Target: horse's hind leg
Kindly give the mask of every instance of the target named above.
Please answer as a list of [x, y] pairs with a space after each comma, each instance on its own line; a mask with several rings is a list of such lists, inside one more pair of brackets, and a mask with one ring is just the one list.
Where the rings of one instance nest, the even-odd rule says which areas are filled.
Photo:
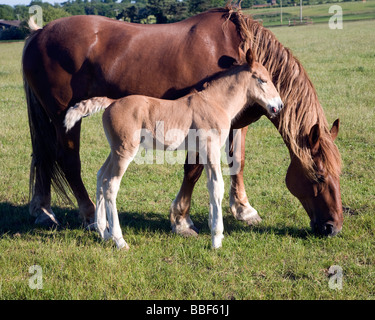
[[[240, 167], [231, 174], [231, 186], [229, 195], [230, 199], [230, 209], [232, 213], [236, 219], [242, 221], [246, 221], [250, 225], [258, 223], [262, 220], [261, 219], [256, 210], [250, 205], [246, 194], [243, 177], [243, 174], [245, 162], [245, 140], [248, 127], [241, 128], [241, 135], [240, 150], [234, 147], [232, 138], [230, 142], [231, 145], [227, 151], [229, 151], [228, 158], [228, 163], [230, 163], [230, 159], [234, 159], [236, 158], [240, 160]], [[235, 136], [234, 139], [239, 138]], [[232, 137], [232, 134], [229, 136]]]
[[33, 196], [30, 203], [29, 207], [29, 211], [30, 215], [36, 217], [35, 224], [48, 227], [54, 227], [60, 225], [54, 214], [51, 207], [51, 178], [48, 173], [43, 170], [40, 165], [36, 163], [34, 156], [33, 157], [31, 166], [31, 170], [35, 170], [35, 183], [33, 187]]
[[179, 191], [176, 197], [172, 203], [170, 209], [170, 217], [172, 232], [185, 236], [197, 236], [198, 230], [194, 225], [190, 217], [189, 213], [191, 202], [192, 193], [195, 185], [201, 175], [204, 168], [202, 164], [199, 164], [199, 156], [197, 152], [195, 156], [196, 160], [194, 164], [189, 163], [188, 158], [192, 156], [193, 152], [188, 152], [184, 167], [184, 177], [183, 182]]
[[81, 123], [79, 122], [66, 134], [65, 129], [62, 125], [58, 129], [58, 157], [57, 159], [61, 167], [78, 203], [80, 216], [85, 225], [89, 226], [94, 222], [95, 206], [91, 200], [81, 178], [81, 164], [79, 152], [80, 144], [80, 129]]

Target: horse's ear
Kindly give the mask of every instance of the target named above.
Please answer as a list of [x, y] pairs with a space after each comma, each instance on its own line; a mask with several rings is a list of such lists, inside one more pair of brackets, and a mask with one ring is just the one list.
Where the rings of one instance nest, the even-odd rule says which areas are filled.
[[338, 134], [339, 130], [339, 119], [336, 119], [334, 122], [332, 127], [330, 131], [332, 139], [335, 140]]
[[319, 124], [315, 124], [311, 129], [308, 137], [309, 141], [310, 149], [311, 147], [311, 152], [313, 155], [317, 153], [319, 149], [320, 143], [320, 133], [321, 135]]
[[255, 63], [254, 55], [251, 49], [248, 49], [246, 53], [246, 60], [250, 67], [253, 67], [254, 61]]

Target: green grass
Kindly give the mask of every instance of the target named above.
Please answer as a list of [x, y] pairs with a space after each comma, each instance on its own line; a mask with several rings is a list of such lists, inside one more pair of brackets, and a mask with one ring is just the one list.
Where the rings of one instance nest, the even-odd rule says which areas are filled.
[[[375, 19], [375, 0], [368, 0], [365, 2], [360, 1], [350, 2], [342, 2], [328, 3], [317, 5], [313, 5], [303, 6], [303, 17], [311, 18], [313, 23], [328, 23], [330, 18], [335, 14], [333, 13], [329, 13], [329, 8], [334, 5], [339, 5], [342, 9], [343, 17], [343, 21], [346, 22], [354, 20]], [[254, 19], [260, 19], [263, 21], [263, 25], [267, 27], [281, 25], [288, 25], [289, 19], [299, 21], [300, 13], [300, 5], [293, 7], [282, 7], [283, 22], [280, 21], [280, 7], [267, 8], [261, 9], [250, 9], [244, 10], [245, 13], [253, 15]]]
[[[120, 220], [125, 238], [131, 247], [130, 251], [117, 251], [111, 242], [102, 242], [95, 233], [83, 230], [75, 208], [67, 206], [54, 197], [53, 202], [55, 212], [63, 226], [62, 230], [46, 230], [34, 227], [33, 218], [28, 215], [28, 179], [31, 151], [26, 106], [23, 92], [20, 61], [23, 43], [0, 43], [0, 299], [375, 299], [375, 215], [375, 128], [374, 103], [375, 56], [373, 48], [375, 37], [372, 21], [344, 22], [344, 30], [331, 30], [324, 24], [297, 28], [277, 28], [271, 29], [285, 46], [290, 47], [306, 68], [315, 86], [330, 124], [339, 116], [341, 126], [337, 144], [341, 152], [344, 165], [341, 183], [343, 204], [347, 209], [342, 233], [334, 238], [319, 238], [311, 233], [307, 214], [299, 203], [287, 190], [284, 180], [289, 161], [288, 151], [276, 130], [268, 120], [263, 118], [250, 127], [247, 138], [245, 182], [250, 201], [264, 219], [259, 226], [250, 228], [232, 218], [228, 206], [229, 177], [225, 177], [226, 195], [223, 203], [224, 209], [225, 238], [221, 250], [211, 250], [209, 229], [207, 225], [208, 197], [204, 179], [199, 181], [193, 195], [192, 218], [201, 231], [199, 238], [187, 239], [171, 234], [168, 216], [169, 205], [178, 191], [183, 175], [182, 166], [162, 165], [140, 166], [132, 163], [123, 179], [118, 199]], [[101, 115], [96, 115], [83, 120], [82, 145], [81, 154], [84, 180], [90, 194], [94, 198], [97, 172], [108, 153], [108, 146], [101, 128]], [[342, 290], [330, 290], [328, 270], [333, 264], [341, 266], [344, 274]], [[43, 273], [43, 290], [32, 290], [29, 286], [29, 268], [33, 265], [41, 265]]]

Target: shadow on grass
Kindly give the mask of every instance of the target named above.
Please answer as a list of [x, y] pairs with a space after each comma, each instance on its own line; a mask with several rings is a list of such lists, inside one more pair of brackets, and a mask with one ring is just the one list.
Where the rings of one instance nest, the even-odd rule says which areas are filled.
[[281, 236], [288, 236], [294, 238], [305, 239], [309, 237], [318, 237], [320, 236], [314, 234], [311, 229], [303, 229], [295, 227], [285, 226], [265, 226], [260, 225], [252, 227], [251, 232], [254, 232], [260, 234], [271, 234]]
[[[0, 203], [0, 236], [6, 234], [14, 235], [18, 233], [21, 234], [31, 232], [37, 229], [41, 229], [34, 223], [36, 218], [29, 214], [29, 210], [28, 205], [19, 206], [6, 202], [2, 202], [4, 203]], [[78, 211], [67, 208], [54, 207], [52, 208], [58, 220], [60, 221], [62, 229], [74, 229], [81, 228], [82, 224], [79, 219], [78, 215]]]
[[[171, 233], [171, 228], [168, 215], [162, 213], [148, 212], [119, 212], [120, 227], [132, 230], [133, 233], [138, 234], [145, 232], [160, 233]], [[0, 236], [7, 234], [12, 235], [16, 234], [31, 233], [35, 230], [41, 229], [34, 224], [35, 217], [30, 216], [27, 205], [18, 206], [10, 203], [5, 202], [0, 204]], [[254, 226], [249, 226], [245, 223], [234, 219], [231, 215], [224, 215], [224, 228], [226, 233], [230, 234], [236, 232], [244, 232], [264, 234], [273, 234], [283, 236], [289, 236], [304, 239], [314, 234], [308, 229], [301, 229], [296, 227], [284, 226], [265, 226], [261, 224]], [[84, 229], [83, 225], [78, 215], [78, 211], [70, 208], [53, 207], [54, 212], [61, 225], [60, 229]], [[210, 232], [207, 221], [208, 216], [204, 213], [197, 212], [191, 216], [195, 225], [199, 230], [199, 234], [209, 234]]]

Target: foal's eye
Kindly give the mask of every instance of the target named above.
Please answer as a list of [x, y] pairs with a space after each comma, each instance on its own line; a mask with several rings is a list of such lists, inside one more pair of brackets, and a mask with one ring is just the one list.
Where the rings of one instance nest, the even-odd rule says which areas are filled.
[[266, 81], [261, 79], [262, 78], [257, 78], [259, 84], [262, 85], [266, 83]]

